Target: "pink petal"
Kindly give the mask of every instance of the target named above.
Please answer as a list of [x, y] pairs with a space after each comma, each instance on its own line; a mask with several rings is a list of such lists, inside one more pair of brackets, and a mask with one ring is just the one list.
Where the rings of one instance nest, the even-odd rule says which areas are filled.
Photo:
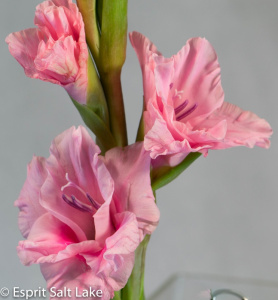
[[130, 41], [138, 57], [139, 61], [142, 71], [143, 78], [144, 98], [146, 104], [149, 99], [155, 95], [155, 85], [153, 69], [153, 56], [160, 54], [155, 46], [151, 41], [141, 34], [137, 32], [130, 32], [129, 35]]
[[213, 127], [217, 123], [225, 119], [227, 123], [227, 132], [224, 138], [220, 141], [216, 141], [212, 149], [222, 149], [237, 146], [246, 146], [251, 148], [257, 146], [265, 148], [269, 148], [270, 144], [269, 138], [272, 134], [272, 130], [268, 122], [249, 111], [244, 111], [238, 107], [225, 101], [221, 108], [217, 110], [195, 128], [196, 129], [209, 128]]
[[77, 77], [79, 70], [78, 63], [75, 58], [75, 54], [77, 45], [71, 36], [65, 38], [58, 41], [49, 47], [47, 44], [41, 43], [38, 49], [38, 54], [34, 60], [35, 66], [44, 76], [40, 79], [46, 80], [49, 78], [53, 78], [62, 85], [66, 85], [75, 81]]
[[174, 73], [173, 82], [174, 84], [173, 88], [184, 91], [182, 97], [189, 100], [189, 107], [192, 102], [192, 104], [197, 103], [198, 107], [190, 116], [191, 119], [197, 116], [207, 115], [222, 105], [224, 98], [224, 93], [221, 85], [220, 76], [220, 69], [216, 54], [212, 46], [206, 39], [200, 38], [194, 38], [187, 41], [186, 45], [175, 55], [171, 58], [174, 60]]
[[34, 23], [43, 31], [47, 28], [53, 39], [57, 40], [62, 37], [73, 34], [71, 26], [65, 12], [65, 3], [68, 7], [68, 1], [62, 2], [58, 0], [56, 6], [53, 1], [44, 1], [42, 4], [37, 5], [35, 15]]
[[75, 292], [77, 288], [78, 294], [81, 295], [83, 290], [90, 290], [90, 288], [96, 290], [100, 290], [104, 293], [102, 297], [96, 299], [107, 300], [112, 299], [114, 295], [114, 291], [112, 290], [106, 285], [105, 280], [98, 277], [91, 270], [86, 263], [84, 259], [76, 255], [75, 257], [54, 263], [47, 263], [41, 264], [41, 270], [43, 275], [47, 282], [48, 289], [55, 287], [57, 292], [58, 289], [62, 289], [65, 287], [72, 291], [71, 296], [61, 297], [58, 295], [50, 299], [57, 300], [66, 300], [71, 299], [75, 300], [82, 299], [80, 296], [76, 298]]
[[150, 182], [150, 158], [149, 153], [146, 152], [143, 147], [143, 143], [137, 143], [123, 149], [121, 148], [114, 148], [105, 153], [105, 163], [115, 183], [115, 191], [113, 197], [113, 203], [117, 212], [122, 212], [127, 210], [134, 213], [136, 215], [139, 227], [142, 231], [141, 240], [145, 234], [149, 234], [153, 232], [157, 225], [159, 220], [159, 211], [154, 201], [154, 198]]
[[15, 202], [15, 206], [19, 207], [20, 211], [18, 221], [20, 230], [23, 236], [27, 237], [33, 225], [38, 218], [47, 211], [39, 204], [39, 197], [40, 189], [45, 180], [47, 176], [47, 171], [45, 167], [45, 159], [40, 157], [33, 157], [32, 162], [28, 165], [27, 178], [21, 191], [19, 197]]
[[140, 33], [135, 31], [130, 33], [129, 34], [130, 41], [138, 57], [141, 67], [144, 68], [146, 64], [150, 63], [150, 56], [154, 53], [158, 55], [162, 55], [161, 54], [157, 49], [155, 45], [146, 37]]
[[32, 78], [36, 78], [39, 72], [35, 68], [34, 60], [37, 54], [37, 51], [40, 41], [38, 29], [32, 28], [24, 30], [18, 32], [12, 33], [8, 35], [5, 41], [9, 46], [9, 50], [12, 55], [20, 64], [24, 69], [27, 76]]
[[125, 212], [115, 215], [115, 226], [117, 229], [114, 234], [107, 238], [105, 242], [105, 246], [102, 252], [98, 257], [90, 255], [91, 254], [84, 255], [87, 263], [98, 277], [104, 278], [112, 290], [119, 290], [124, 287], [131, 273], [134, 262], [134, 252], [140, 242], [140, 236], [136, 217], [133, 213]]
[[[138, 226], [135, 215], [131, 213], [126, 212], [121, 214], [116, 214], [115, 219], [117, 230], [111, 237], [107, 238], [104, 249], [100, 251], [91, 244], [95, 241], [89, 241], [76, 244], [71, 244], [64, 250], [57, 254], [51, 262], [51, 257], [47, 257], [39, 260], [42, 264], [41, 268], [45, 278], [48, 282], [48, 287], [53, 287], [60, 288], [65, 286], [68, 288], [79, 288], [80, 290], [87, 289], [91, 286], [95, 289], [102, 289], [105, 295], [110, 294], [101, 299], [110, 299], [113, 295], [113, 291], [118, 290], [124, 287], [132, 271], [134, 260], [134, 252], [140, 242]], [[59, 261], [62, 257], [63, 261]]]
[[22, 241], [19, 244], [17, 248], [18, 254], [22, 263], [25, 265], [29, 265], [33, 263], [47, 262], [52, 262], [56, 260], [57, 253], [62, 250], [66, 248], [67, 244], [69, 244], [78, 241], [74, 233], [69, 227], [62, 223], [57, 219], [52, 216], [48, 213], [45, 213], [37, 219], [33, 225], [31, 230], [28, 236], [28, 240]]

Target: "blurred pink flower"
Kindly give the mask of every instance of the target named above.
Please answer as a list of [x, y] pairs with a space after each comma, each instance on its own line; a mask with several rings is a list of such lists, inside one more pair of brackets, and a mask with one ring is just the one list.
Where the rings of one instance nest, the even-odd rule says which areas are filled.
[[144, 144], [153, 159], [165, 160], [172, 166], [178, 164], [191, 152], [200, 152], [207, 155], [209, 149], [222, 149], [237, 146], [255, 147], [255, 145], [266, 148], [270, 146], [269, 136], [273, 133], [268, 123], [251, 112], [243, 110], [232, 104], [225, 102], [220, 79], [220, 69], [216, 53], [208, 41], [202, 38], [195, 38], [188, 40], [185, 46], [175, 55], [170, 58], [164, 58], [152, 43], [140, 33], [131, 32], [130, 39], [139, 59], [143, 75], [144, 95], [146, 111], [144, 113], [145, 135]]
[[159, 212], [154, 200], [149, 178], [150, 164], [150, 157], [143, 147], [142, 143], [135, 144], [124, 149], [115, 148], [107, 152], [105, 158], [99, 156], [100, 151], [84, 128], [80, 127], [76, 129], [72, 127], [55, 138], [50, 149], [51, 156], [47, 159], [40, 157], [34, 157], [29, 165], [27, 178], [19, 197], [15, 204], [20, 209], [19, 218], [19, 227], [26, 240], [19, 242], [18, 253], [23, 264], [28, 265], [39, 262], [43, 274], [47, 282], [48, 288], [54, 287], [58, 289], [66, 287], [74, 291], [76, 287], [81, 291], [90, 287], [104, 291], [102, 299], [106, 300], [113, 298], [114, 292], [124, 287], [132, 271], [134, 260], [134, 252], [146, 233], [152, 233], [159, 221]]
[[63, 86], [72, 98], [82, 104], [86, 103], [87, 84], [88, 80], [87, 69], [88, 52], [85, 37], [84, 24], [80, 13], [76, 5], [70, 0], [50, 0], [39, 4], [36, 8], [34, 23], [39, 28], [32, 28], [10, 34], [6, 39], [10, 52], [21, 65], [24, 69], [27, 76], [33, 78], [37, 78]]

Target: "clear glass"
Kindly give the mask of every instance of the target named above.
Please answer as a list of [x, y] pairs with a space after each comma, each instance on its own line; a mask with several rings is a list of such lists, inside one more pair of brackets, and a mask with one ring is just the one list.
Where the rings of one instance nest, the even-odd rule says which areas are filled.
[[[206, 276], [187, 274], [178, 274], [170, 279], [165, 283], [163, 284], [162, 288], [153, 294], [148, 300], [211, 300], [211, 296], [210, 291], [214, 291], [222, 289], [228, 289], [237, 293], [249, 300], [271, 300], [278, 299], [278, 283], [265, 281], [248, 280], [233, 278], [227, 278], [215, 276]], [[218, 295], [215, 299], [218, 300], [240, 300], [240, 297], [226, 293]]]

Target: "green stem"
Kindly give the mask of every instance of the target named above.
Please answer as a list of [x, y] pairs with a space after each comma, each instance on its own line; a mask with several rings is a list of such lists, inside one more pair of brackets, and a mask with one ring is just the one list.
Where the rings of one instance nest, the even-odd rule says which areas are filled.
[[197, 152], [193, 152], [188, 155], [187, 156], [181, 163], [174, 167], [165, 166], [155, 169], [154, 168], [151, 175], [152, 181], [152, 188], [154, 191], [164, 186], [172, 181], [177, 177], [187, 168], [199, 157], [201, 156], [201, 153]]
[[97, 22], [96, 1], [97, 0], [77, 0], [77, 4], [80, 12], [81, 12], [85, 26], [86, 39], [91, 52], [93, 56], [95, 62], [98, 67], [99, 61], [99, 55], [100, 39], [100, 35]]
[[135, 261], [133, 270], [129, 279], [126, 285], [122, 290], [122, 299], [127, 300], [145, 300], [144, 289], [144, 279], [145, 259], [146, 251], [148, 243], [150, 239], [150, 235], [146, 235], [144, 239], [141, 243], [136, 250], [135, 255]]
[[116, 291], [115, 293], [114, 291], [114, 296], [112, 300], [122, 300], [121, 295], [121, 291]]
[[106, 98], [110, 117], [110, 125], [111, 131], [115, 139], [118, 146], [123, 147], [128, 144], [127, 137], [125, 114], [123, 98], [121, 83], [121, 73], [119, 70], [118, 72], [100, 73], [101, 77], [101, 80]]

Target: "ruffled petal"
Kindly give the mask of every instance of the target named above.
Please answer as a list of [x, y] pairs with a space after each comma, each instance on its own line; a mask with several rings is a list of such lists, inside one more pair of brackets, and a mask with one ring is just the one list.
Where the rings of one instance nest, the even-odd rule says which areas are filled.
[[140, 235], [135, 214], [128, 212], [122, 212], [124, 213], [114, 214], [114, 220], [116, 229], [115, 233], [106, 239], [104, 248], [99, 256], [93, 256], [89, 253], [84, 256], [88, 265], [91, 267], [92, 271], [99, 277], [105, 279], [106, 283], [110, 286], [112, 290], [119, 290], [124, 287], [132, 271], [134, 260], [134, 253], [140, 242]]
[[[43, 275], [47, 282], [47, 287], [50, 291], [51, 299], [56, 300], [67, 300], [69, 299], [78, 300], [82, 299], [82, 294], [84, 290], [88, 291], [93, 290], [97, 291], [98, 290], [102, 291], [102, 296], [95, 298], [91, 296], [91, 297], [86, 298], [92, 300], [92, 299], [109, 300], [114, 297], [114, 291], [110, 287], [106, 285], [105, 280], [98, 277], [96, 275], [86, 263], [85, 259], [79, 256], [75, 256], [65, 260], [54, 263], [47, 263], [41, 264], [41, 271]], [[64, 289], [64, 286], [71, 291], [71, 295], [64, 295], [62, 296], [57, 293], [59, 289]]]
[[28, 240], [23, 241], [19, 242], [17, 249], [18, 254], [21, 261], [24, 265], [29, 265], [34, 263], [53, 262], [56, 260], [57, 253], [62, 250], [66, 248], [67, 244], [70, 244], [78, 241], [73, 231], [66, 225], [61, 222], [50, 214], [49, 213], [45, 213], [37, 219], [33, 225], [31, 230], [28, 236]]
[[150, 155], [144, 150], [143, 143], [136, 143], [123, 149], [121, 148], [114, 148], [106, 152], [105, 159], [105, 163], [115, 183], [115, 191], [113, 197], [113, 204], [117, 212], [122, 212], [127, 210], [134, 213], [136, 215], [139, 226], [141, 230], [141, 239], [143, 239], [144, 235], [152, 233], [158, 224], [159, 218], [159, 211], [155, 203], [150, 181]]
[[204, 129], [211, 128], [221, 121], [225, 120], [227, 123], [227, 132], [225, 136], [222, 140], [215, 142], [213, 149], [223, 149], [236, 146], [246, 146], [252, 148], [256, 145], [257, 146], [265, 148], [269, 148], [270, 144], [269, 139], [272, 133], [272, 130], [268, 122], [260, 118], [255, 114], [249, 111], [245, 111], [238, 107], [225, 101], [221, 108], [212, 113], [207, 119], [194, 128], [194, 130], [199, 129]]
[[41, 157], [34, 157], [28, 166], [27, 174], [27, 178], [21, 191], [19, 197], [15, 202], [15, 206], [19, 207], [20, 210], [18, 222], [19, 224], [19, 228], [23, 236], [27, 237], [33, 225], [38, 218], [42, 215], [46, 213], [46, 211], [39, 203], [39, 196], [41, 187], [45, 181], [47, 176], [47, 171], [45, 167], [45, 159]]
[[155, 96], [156, 91], [155, 86], [154, 73], [153, 71], [154, 67], [153, 56], [158, 55], [162, 55], [157, 50], [154, 44], [147, 38], [143, 35], [137, 32], [130, 32], [129, 35], [130, 41], [133, 47], [136, 52], [142, 71], [143, 78], [144, 100], [146, 105], [150, 99]]
[[39, 36], [39, 29], [31, 28], [17, 32], [9, 34], [5, 41], [9, 46], [9, 50], [11, 54], [20, 64], [24, 68], [25, 74], [29, 77], [33, 78], [37, 78], [39, 73], [36, 69], [34, 62], [34, 60], [37, 54], [37, 50], [41, 40]]
[[183, 91], [182, 100], [189, 100], [188, 108], [197, 103], [197, 109], [187, 117], [183, 119], [183, 122], [194, 119], [194, 117], [203, 117], [208, 115], [221, 106], [224, 100], [224, 93], [221, 84], [220, 73], [220, 69], [216, 53], [210, 43], [205, 38], [193, 38], [188, 40], [186, 44], [177, 54], [173, 56], [174, 64], [174, 68], [173, 87], [179, 91]]

